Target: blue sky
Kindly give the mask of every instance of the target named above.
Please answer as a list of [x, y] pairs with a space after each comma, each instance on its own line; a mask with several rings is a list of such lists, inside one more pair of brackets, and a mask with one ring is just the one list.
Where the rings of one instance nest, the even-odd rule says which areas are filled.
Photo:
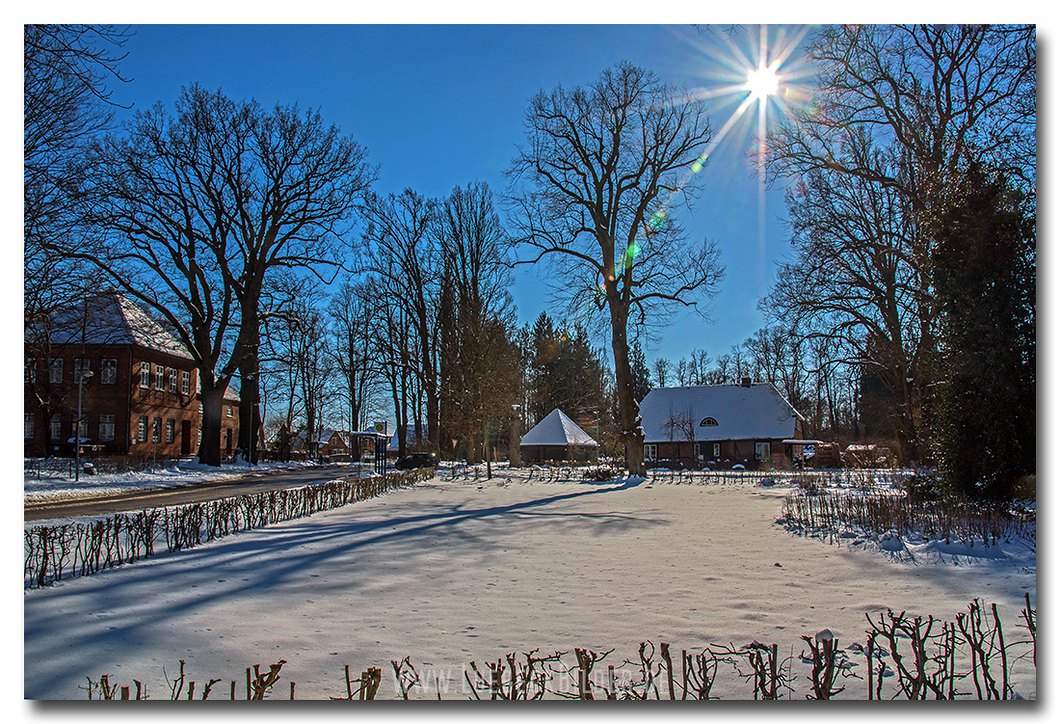
[[[122, 70], [131, 81], [115, 89], [115, 101], [141, 109], [159, 100], [170, 109], [181, 87], [195, 82], [238, 98], [253, 97], [266, 106], [279, 102], [319, 108], [324, 117], [363, 144], [381, 171], [376, 191], [396, 192], [407, 186], [424, 195], [443, 195], [456, 185], [486, 180], [498, 195], [507, 190], [503, 174], [524, 137], [523, 116], [530, 97], [541, 90], [591, 83], [606, 68], [624, 59], [655, 71], [664, 81], [708, 95], [733, 82], [719, 58], [736, 58], [723, 31], [690, 26], [430, 25], [143, 25], [133, 26]], [[712, 239], [718, 243], [726, 276], [710, 308], [712, 323], [690, 313], [678, 313], [646, 351], [649, 361], [657, 356], [680, 357], [700, 346], [715, 356], [738, 344], [763, 323], [756, 306], [775, 274], [775, 263], [787, 247], [782, 189], [768, 189], [760, 206], [758, 173], [748, 154], [754, 149], [755, 113], [747, 113], [719, 145], [704, 170], [696, 176], [697, 194], [692, 213], [678, 211], [692, 240]], [[519, 266], [513, 291], [521, 322], [532, 321], [543, 309], [560, 310], [550, 303], [544, 273]], [[704, 99], [715, 129], [721, 128], [746, 93]], [[760, 29], [752, 26], [736, 30], [730, 37], [750, 60]], [[770, 28], [770, 42], [776, 44], [785, 28]]]

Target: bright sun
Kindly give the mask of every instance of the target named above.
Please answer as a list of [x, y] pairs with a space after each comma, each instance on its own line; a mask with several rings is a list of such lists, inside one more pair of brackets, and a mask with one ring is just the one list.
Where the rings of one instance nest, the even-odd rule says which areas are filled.
[[779, 78], [776, 72], [772, 67], [760, 67], [748, 73], [747, 87], [753, 99], [762, 99], [777, 94], [779, 83]]

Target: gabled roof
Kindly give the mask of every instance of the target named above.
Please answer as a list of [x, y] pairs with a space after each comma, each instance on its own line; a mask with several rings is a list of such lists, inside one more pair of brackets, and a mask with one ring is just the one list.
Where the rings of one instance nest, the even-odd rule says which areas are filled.
[[597, 442], [586, 433], [569, 417], [557, 408], [550, 413], [522, 437], [520, 445], [553, 445], [598, 446]]
[[[319, 445], [325, 445], [337, 434], [341, 443], [346, 446], [346, 433], [332, 429], [324, 429], [320, 431], [319, 437], [315, 442]], [[295, 447], [305, 445], [308, 437], [306, 431], [302, 430], [295, 434], [291, 439], [291, 445]]]
[[[144, 309], [118, 292], [113, 291], [90, 296], [68, 307], [55, 311], [49, 321], [50, 329], [46, 330], [51, 343], [55, 345], [134, 345], [188, 359], [192, 358], [176, 337], [148, 315]], [[34, 343], [45, 330], [26, 329], [26, 342]]]
[[[641, 403], [640, 410], [646, 443], [655, 443], [689, 440], [680, 424], [680, 420], [691, 420], [696, 441], [744, 440], [753, 439], [787, 439], [793, 437], [798, 413], [770, 383], [757, 383], [747, 387], [740, 385], [717, 385], [652, 389]], [[702, 425], [708, 418], [713, 418], [717, 425]]]
[[[415, 431], [415, 423], [407, 423], [405, 436], [406, 440], [406, 447], [414, 447], [428, 442], [428, 438], [427, 427], [425, 423], [421, 423], [420, 427], [421, 431], [421, 437], [417, 438]], [[395, 428], [395, 432], [391, 435], [387, 446], [387, 450], [393, 452], [399, 450], [398, 439], [398, 433]]]

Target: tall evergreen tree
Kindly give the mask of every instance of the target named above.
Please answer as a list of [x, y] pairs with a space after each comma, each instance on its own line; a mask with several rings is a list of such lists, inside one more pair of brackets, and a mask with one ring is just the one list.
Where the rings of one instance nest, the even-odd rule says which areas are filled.
[[1035, 309], [1036, 265], [1035, 213], [1001, 176], [990, 175], [977, 165], [970, 168], [957, 200], [942, 217], [934, 261], [934, 281], [942, 312], [939, 370], [942, 374], [933, 409], [939, 467], [945, 481], [956, 491], [978, 498], [1003, 499], [1011, 495], [1015, 481], [1023, 475], [1035, 472], [1036, 392]]
[[604, 381], [606, 370], [599, 354], [593, 350], [585, 330], [577, 325], [569, 329], [558, 326], [544, 311], [535, 322], [530, 331], [528, 423], [533, 424], [558, 407], [574, 419], [593, 420], [599, 422], [605, 411], [606, 401]]

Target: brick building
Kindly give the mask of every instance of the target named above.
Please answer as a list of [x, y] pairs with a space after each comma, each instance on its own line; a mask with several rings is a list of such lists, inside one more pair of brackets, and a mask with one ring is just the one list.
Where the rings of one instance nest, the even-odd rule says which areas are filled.
[[[201, 424], [197, 373], [193, 361], [176, 338], [137, 305], [115, 291], [86, 298], [77, 306], [52, 315], [44, 324], [25, 330], [24, 450], [26, 456], [72, 455], [78, 402], [78, 379], [83, 379], [80, 437], [83, 449], [95, 454], [169, 458], [197, 453]], [[226, 394], [222, 417], [222, 449], [231, 452], [238, 438], [238, 394]]]

